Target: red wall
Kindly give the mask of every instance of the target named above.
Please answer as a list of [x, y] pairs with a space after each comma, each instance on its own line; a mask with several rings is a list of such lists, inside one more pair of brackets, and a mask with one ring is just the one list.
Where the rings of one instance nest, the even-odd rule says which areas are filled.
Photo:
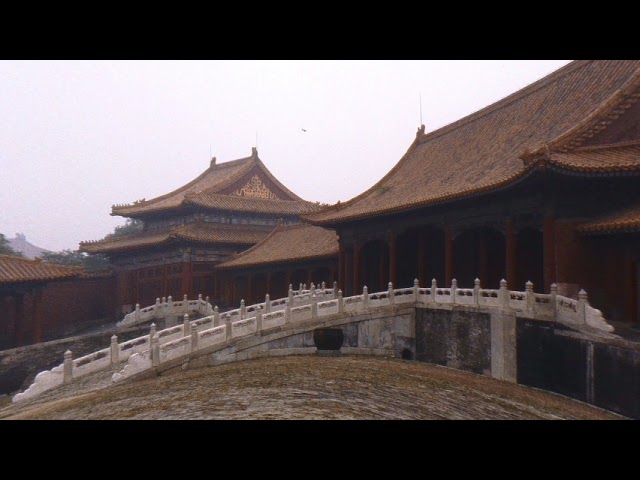
[[[108, 278], [80, 279], [51, 283], [45, 286], [42, 292], [40, 308], [42, 321], [42, 340], [44, 341], [76, 334], [92, 326], [117, 320], [114, 315], [115, 291], [115, 277]], [[16, 299], [9, 296], [0, 297], [0, 348], [9, 348], [33, 343], [35, 333], [34, 310], [34, 296], [32, 292], [24, 295], [23, 323], [15, 329], [16, 313]]]

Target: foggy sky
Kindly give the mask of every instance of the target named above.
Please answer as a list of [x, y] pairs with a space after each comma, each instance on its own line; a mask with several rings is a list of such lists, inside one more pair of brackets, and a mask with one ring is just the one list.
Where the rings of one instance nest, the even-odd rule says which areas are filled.
[[420, 94], [422, 98], [422, 119], [428, 133], [496, 101], [565, 65], [568, 61], [546, 61], [0, 61], [0, 232], [12, 238], [16, 232], [24, 233], [31, 243], [50, 250], [77, 249], [79, 241], [100, 239], [125, 219], [110, 216], [111, 205], [165, 194], [189, 182], [208, 167], [211, 155], [220, 163], [248, 156], [257, 139], [259, 156], [275, 176], [294, 192], [306, 200], [328, 203], [347, 200], [367, 190], [396, 164], [413, 140], [420, 123]]

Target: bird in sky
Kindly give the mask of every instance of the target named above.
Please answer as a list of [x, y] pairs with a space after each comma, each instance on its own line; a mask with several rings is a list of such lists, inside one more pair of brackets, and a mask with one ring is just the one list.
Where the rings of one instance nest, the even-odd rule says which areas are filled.
[[303, 132], [307, 132], [307, 130], [303, 128], [302, 129]]

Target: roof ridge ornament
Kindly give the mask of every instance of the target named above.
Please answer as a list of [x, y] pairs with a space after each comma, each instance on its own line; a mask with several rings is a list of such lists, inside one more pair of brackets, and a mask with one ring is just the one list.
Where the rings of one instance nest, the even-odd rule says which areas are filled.
[[425, 126], [424, 124], [420, 124], [422, 125], [417, 129], [416, 136], [417, 137], [419, 137], [425, 133]]
[[252, 153], [251, 157], [253, 158], [257, 158], [258, 156], [258, 154], [257, 147], [252, 147]]
[[213, 156], [210, 161], [210, 168], [214, 168], [216, 166], [216, 162], [217, 160], [215, 156]]

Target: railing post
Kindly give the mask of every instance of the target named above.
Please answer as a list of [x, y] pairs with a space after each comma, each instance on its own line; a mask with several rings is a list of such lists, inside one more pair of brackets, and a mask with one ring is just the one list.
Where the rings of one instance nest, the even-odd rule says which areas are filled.
[[187, 294], [184, 294], [183, 297], [183, 311], [184, 313], [188, 313], [189, 310], [188, 305], [188, 298]]
[[199, 337], [198, 333], [197, 328], [193, 328], [192, 330], [191, 328], [191, 351], [193, 352], [197, 351], [198, 347], [198, 343]]
[[363, 308], [366, 309], [368, 308], [369, 299], [368, 288], [366, 285], [363, 287], [362, 300]]
[[588, 297], [587, 292], [583, 289], [581, 289], [578, 294], [578, 302], [577, 309], [578, 321], [582, 323], [586, 324], [586, 307], [588, 304]]
[[162, 310], [162, 306], [159, 296], [158, 298], [157, 296], [155, 305], [154, 307], [155, 315], [158, 317], [162, 316], [161, 315]]
[[293, 307], [294, 297], [292, 288], [292, 284], [289, 285], [288, 296], [288, 305], [291, 307]]
[[151, 352], [151, 361], [152, 367], [156, 367], [159, 365], [160, 361], [159, 354], [160, 354], [159, 347], [159, 339], [157, 335], [154, 335], [151, 340], [150, 350]]
[[419, 298], [419, 281], [416, 277], [414, 280], [413, 288], [414, 294], [414, 301], [417, 302], [418, 302]]
[[509, 306], [510, 293], [507, 287], [507, 283], [505, 279], [500, 280], [500, 287], [498, 293], [498, 297], [499, 303], [502, 308], [508, 308]]
[[63, 374], [63, 383], [70, 383], [73, 379], [73, 362], [72, 353], [69, 349], [64, 353]]
[[455, 278], [451, 280], [453, 281], [452, 282], [450, 291], [450, 295], [451, 303], [454, 304], [456, 303], [456, 299], [457, 281]]
[[433, 278], [431, 284], [431, 289], [430, 294], [432, 302], [434, 303], [436, 302], [437, 290], [437, 282], [435, 278]]
[[225, 320], [225, 332], [226, 340], [228, 341], [232, 339], [232, 324], [231, 319], [232, 318], [228, 317]]
[[344, 301], [343, 297], [342, 290], [338, 290], [338, 299], [337, 297], [338, 303], [338, 312], [341, 313], [344, 311]]
[[258, 306], [256, 310], [255, 323], [256, 321], [256, 333], [262, 331], [263, 327], [263, 316], [261, 307]]
[[135, 307], [135, 312], [134, 317], [136, 321], [139, 321], [140, 319], [140, 306], [138, 302]]
[[298, 289], [299, 295], [302, 293], [303, 289], [303, 283], [300, 283], [299, 286], [299, 291]]
[[317, 301], [317, 297], [315, 293], [311, 295], [311, 316], [313, 319], [317, 318], [318, 312]]
[[481, 284], [479, 278], [474, 279], [473, 298], [473, 302], [475, 306], [479, 306], [480, 302], [480, 294]]
[[558, 287], [556, 283], [552, 283], [550, 286], [550, 298], [554, 320], [556, 319], [557, 313], [557, 295]]
[[533, 284], [531, 281], [527, 281], [525, 285], [525, 292], [526, 308], [528, 312], [533, 312], [535, 305], [535, 295], [533, 289]]
[[240, 305], [240, 320], [242, 320], [246, 318], [246, 308], [244, 299], [242, 299]]
[[156, 333], [156, 327], [155, 323], [152, 323], [150, 326], [149, 339], [149, 345], [151, 345], [151, 340], [152, 342], [153, 337]]
[[394, 296], [394, 291], [392, 282], [389, 282], [388, 285], [388, 294], [389, 304], [392, 305], [395, 303]]
[[167, 311], [168, 315], [173, 315], [175, 314], [172, 297], [170, 294], [168, 297], [168, 306]]
[[336, 299], [338, 295], [338, 285], [337, 281], [334, 281], [333, 284], [333, 298]]
[[325, 289], [326, 289], [326, 285], [324, 281], [322, 281], [321, 286], [321, 287], [323, 291], [323, 294]]
[[189, 320], [189, 316], [188, 314], [184, 314], [183, 319], [183, 336], [185, 337], [190, 335], [191, 331], [191, 325]]
[[160, 311], [155, 313], [158, 318], [164, 318], [165, 316], [166, 309], [167, 303], [166, 297], [162, 297], [162, 299], [160, 303]]
[[218, 327], [220, 324], [220, 316], [218, 306], [216, 305], [213, 310], [214, 320], [214, 327]]
[[305, 283], [303, 283], [303, 290], [307, 290], [307, 284]]
[[316, 288], [313, 282], [310, 285], [310, 295], [312, 296], [316, 294]]
[[208, 295], [205, 300], [206, 303], [205, 308], [205, 312], [207, 316], [212, 314], [213, 313], [213, 309], [211, 304], [210, 302], [210, 298]]
[[201, 292], [198, 296], [197, 309], [199, 313], [203, 313], [201, 308], [203, 301]]
[[271, 308], [270, 295], [267, 293], [265, 296], [265, 313], [270, 313]]
[[119, 347], [117, 338], [116, 334], [111, 337], [110, 350], [110, 354], [111, 364], [117, 364], [119, 361]]

